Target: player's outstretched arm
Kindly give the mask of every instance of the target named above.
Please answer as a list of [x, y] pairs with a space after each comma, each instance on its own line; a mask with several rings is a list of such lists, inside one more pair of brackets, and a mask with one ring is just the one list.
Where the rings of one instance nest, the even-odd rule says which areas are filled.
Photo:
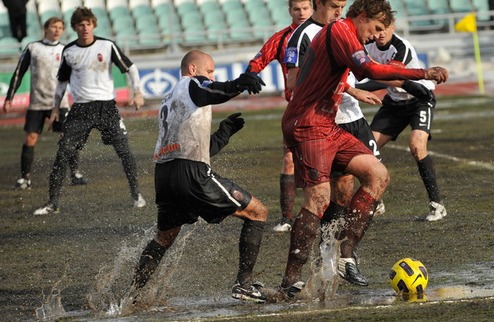
[[374, 94], [368, 91], [360, 89], [355, 88], [350, 86], [347, 90], [346, 92], [350, 95], [352, 96], [359, 101], [367, 103], [371, 105], [382, 104], [382, 101]]
[[433, 80], [437, 82], [437, 84], [440, 84], [446, 82], [449, 76], [447, 69], [446, 69], [442, 67], [436, 67], [438, 66], [434, 67], [433, 67], [425, 69], [425, 79], [429, 80]]
[[249, 94], [257, 94], [261, 92], [262, 88], [262, 86], [266, 85], [262, 79], [255, 73], [251, 72], [247, 72], [242, 74], [235, 80], [234, 81], [236, 85], [237, 90], [241, 91], [247, 90]]

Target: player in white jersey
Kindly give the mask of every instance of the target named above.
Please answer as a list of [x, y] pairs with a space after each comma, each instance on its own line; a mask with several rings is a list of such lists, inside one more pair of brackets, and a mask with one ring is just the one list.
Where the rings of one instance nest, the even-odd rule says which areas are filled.
[[[314, 4], [314, 15], [298, 27], [294, 32], [288, 42], [285, 59], [288, 69], [288, 86], [295, 86], [297, 76], [301, 65], [307, 57], [310, 44], [318, 32], [327, 24], [341, 17], [346, 1], [326, 0], [317, 0]], [[343, 96], [336, 115], [336, 123], [363, 142], [374, 154], [379, 160], [380, 154], [368, 123], [361, 110], [357, 99], [372, 104], [382, 103], [374, 94], [354, 88], [355, 84], [355, 77], [349, 72], [347, 83], [347, 92]], [[321, 221], [322, 226], [329, 225], [343, 216], [344, 212], [354, 193], [354, 175], [334, 171], [331, 175], [331, 201]], [[342, 277], [353, 284], [368, 286], [366, 278], [359, 272], [354, 258], [340, 258], [339, 272]], [[384, 213], [384, 205], [381, 200], [380, 205], [380, 213]], [[346, 265], [347, 261], [351, 265]]]
[[238, 95], [245, 90], [255, 94], [259, 93], [264, 82], [254, 73], [243, 73], [237, 80], [222, 82], [214, 82], [214, 61], [210, 56], [200, 51], [194, 50], [184, 56], [181, 63], [182, 77], [172, 91], [164, 97], [159, 114], [159, 134], [154, 154], [156, 201], [158, 208], [157, 232], [153, 240], [149, 242], [143, 251], [133, 279], [133, 285], [138, 292], [143, 288], [157, 267], [167, 249], [172, 246], [181, 229], [182, 225], [195, 223], [201, 216], [207, 223], [219, 223], [228, 216], [236, 216], [244, 221], [239, 240], [239, 268], [236, 281], [232, 291], [232, 296], [237, 299], [262, 303], [267, 300], [261, 290], [262, 284], [252, 281], [252, 272], [259, 252], [268, 211], [265, 205], [230, 179], [224, 178], [211, 169], [210, 158], [221, 150], [229, 141], [230, 137], [244, 126], [244, 119], [240, 117], [240, 113], [233, 114], [221, 122], [218, 130], [211, 135], [211, 104], [220, 104]]
[[58, 80], [53, 109], [50, 122], [58, 121], [61, 102], [68, 84], [70, 82], [74, 103], [63, 125], [61, 138], [49, 181], [49, 200], [47, 204], [35, 211], [33, 215], [43, 215], [58, 212], [60, 191], [62, 186], [68, 162], [75, 154], [84, 147], [92, 129], [96, 127], [101, 133], [103, 144], [112, 145], [121, 161], [129, 184], [134, 207], [143, 207], [147, 204], [139, 192], [136, 164], [134, 157], [129, 148], [128, 142], [127, 131], [116, 107], [113, 80], [111, 76], [111, 67], [113, 62], [123, 73], [127, 73], [132, 83], [133, 97], [130, 103], [138, 109], [143, 105], [144, 101], [139, 89], [139, 76], [137, 68], [112, 41], [94, 36], [93, 31], [97, 24], [96, 17], [89, 8], [78, 7], [71, 16], [71, 26], [77, 33], [78, 39], [66, 45], [62, 53], [62, 60], [58, 73]]
[[[386, 87], [387, 93], [383, 100], [383, 104], [374, 117], [371, 126], [379, 148], [383, 147], [387, 143], [392, 140], [396, 140], [400, 133], [410, 124], [412, 130], [409, 139], [409, 148], [416, 161], [419, 172], [429, 197], [429, 212], [424, 219], [428, 221], [436, 221], [445, 217], [447, 213], [441, 198], [433, 161], [427, 150], [427, 142], [432, 138], [430, 134], [436, 102], [433, 92], [435, 85], [431, 80], [420, 80], [418, 81], [402, 81], [387, 83], [392, 85]], [[393, 64], [409, 68], [419, 68], [423, 67], [415, 50], [408, 40], [394, 34], [395, 28], [394, 24], [382, 31], [376, 41], [365, 46], [371, 57], [378, 62], [384, 64]]]
[[[30, 100], [27, 112], [26, 111], [24, 130], [26, 134], [21, 153], [21, 177], [14, 186], [18, 189], [29, 189], [31, 185], [31, 174], [35, 148], [39, 135], [43, 131], [45, 120], [50, 118], [52, 109], [57, 81], [56, 74], [59, 66], [64, 45], [59, 42], [65, 28], [63, 20], [56, 17], [51, 17], [44, 24], [44, 39], [29, 43], [22, 52], [15, 70], [12, 76], [3, 107], [5, 114], [11, 109], [14, 96], [21, 83], [24, 76], [29, 68], [31, 72], [30, 93]], [[76, 185], [82, 185], [87, 184], [87, 180], [78, 172], [78, 152], [69, 162], [71, 173], [71, 184]], [[61, 103], [60, 122], [53, 124], [53, 131], [61, 131], [61, 124], [69, 110], [69, 102], [65, 95]]]

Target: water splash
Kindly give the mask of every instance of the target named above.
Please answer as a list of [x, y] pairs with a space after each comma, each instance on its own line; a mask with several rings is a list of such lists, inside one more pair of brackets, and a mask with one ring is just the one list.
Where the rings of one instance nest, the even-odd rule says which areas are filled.
[[101, 316], [110, 317], [127, 316], [138, 311], [155, 307], [163, 307], [169, 294], [167, 285], [170, 285], [174, 273], [180, 268], [178, 264], [185, 250], [187, 240], [195, 229], [196, 225], [191, 225], [192, 229], [183, 229], [181, 234], [177, 238], [174, 244], [167, 252], [154, 275], [143, 289], [138, 292], [131, 285], [131, 280], [142, 250], [146, 245], [154, 236], [154, 227], [145, 231], [144, 236], [140, 238], [138, 245], [134, 246], [123, 245], [114, 260], [112, 266], [106, 266], [101, 268], [96, 278], [96, 283], [86, 297], [88, 305], [95, 314]]
[[62, 304], [61, 300], [62, 300], [60, 285], [62, 280], [64, 277], [58, 281], [55, 285], [51, 290], [49, 295], [43, 297], [43, 304], [35, 311], [37, 319], [45, 321], [50, 320], [54, 320], [65, 316], [66, 312]]
[[336, 232], [339, 231], [343, 224], [343, 220], [339, 220], [329, 225], [325, 225], [321, 226], [321, 238], [319, 246], [319, 256], [312, 262], [311, 269], [311, 275], [303, 292], [302, 296], [310, 299], [314, 299], [320, 301], [324, 301], [334, 297], [337, 290], [339, 281], [338, 272], [338, 265], [339, 253], [341, 241], [338, 241], [335, 237]]

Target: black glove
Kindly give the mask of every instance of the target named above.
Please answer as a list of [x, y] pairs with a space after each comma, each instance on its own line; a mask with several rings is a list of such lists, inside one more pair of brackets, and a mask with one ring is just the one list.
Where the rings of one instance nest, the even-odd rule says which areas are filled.
[[237, 90], [242, 91], [246, 90], [251, 94], [257, 94], [261, 91], [262, 87], [260, 86], [264, 86], [266, 85], [262, 79], [255, 73], [251, 72], [247, 72], [249, 73], [244, 73], [239, 76], [240, 77], [235, 80], [234, 80]]
[[432, 100], [433, 96], [432, 91], [427, 88], [423, 85], [419, 83], [408, 80], [405, 80], [402, 86], [401, 87], [410, 94], [421, 100], [428, 102]]
[[240, 117], [242, 113], [235, 113], [229, 116], [220, 123], [220, 130], [222, 130], [226, 132], [230, 137], [241, 129], [243, 128], [245, 121], [244, 119]]

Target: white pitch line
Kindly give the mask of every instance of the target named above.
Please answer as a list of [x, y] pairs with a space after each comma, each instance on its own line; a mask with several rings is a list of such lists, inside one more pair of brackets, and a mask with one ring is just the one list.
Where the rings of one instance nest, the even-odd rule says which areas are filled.
[[[428, 151], [429, 154], [436, 157], [441, 158], [452, 161], [466, 164], [472, 166], [481, 168], [494, 171], [494, 164], [492, 163], [485, 162], [479, 161], [474, 161], [466, 159], [456, 157], [445, 154], [440, 153], [431, 151]], [[388, 144], [382, 148], [388, 147], [397, 150], [406, 151], [410, 152], [410, 148], [393, 144]]]

